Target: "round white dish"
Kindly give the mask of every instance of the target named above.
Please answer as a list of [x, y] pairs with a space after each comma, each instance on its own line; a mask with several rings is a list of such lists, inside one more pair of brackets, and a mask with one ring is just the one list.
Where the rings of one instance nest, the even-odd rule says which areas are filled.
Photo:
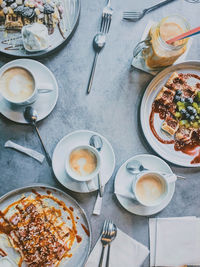
[[102, 138], [103, 144], [102, 149], [100, 153], [101, 158], [100, 175], [102, 181], [102, 185], [105, 185], [111, 177], [113, 173], [115, 166], [115, 157], [114, 152], [111, 145], [106, 138], [99, 134], [95, 132], [86, 130], [78, 130], [67, 135], [60, 140], [55, 149], [53, 153], [52, 161], [52, 165], [54, 173], [59, 182], [64, 186], [69, 189], [75, 192], [84, 193], [92, 192], [98, 190], [98, 180], [97, 176], [93, 179], [87, 182], [79, 182], [72, 179], [66, 172], [65, 167], [65, 163], [67, 152], [71, 150], [75, 147], [89, 144], [89, 141], [92, 135], [98, 135]]
[[[116, 175], [115, 180], [114, 186], [116, 192], [118, 187], [119, 188], [123, 187], [124, 183], [124, 179], [130, 179], [130, 187], [132, 187], [132, 185], [133, 175], [132, 175], [126, 170], [126, 166], [128, 162], [132, 160], [136, 160], [140, 161], [143, 166], [151, 171], [157, 171], [164, 172], [173, 173], [171, 169], [168, 164], [158, 157], [148, 154], [140, 154], [142, 155], [137, 155], [127, 160], [119, 169]], [[146, 207], [140, 204], [133, 200], [133, 199], [122, 196], [123, 195], [116, 194], [116, 196], [121, 205], [128, 211], [134, 214], [142, 216], [149, 216], [157, 213], [164, 209], [170, 202], [173, 196], [175, 189], [175, 182], [172, 182], [171, 184], [170, 182], [168, 194], [161, 204], [157, 205], [159, 206]]]
[[[175, 151], [174, 144], [163, 144], [156, 139], [152, 132], [150, 128], [149, 122], [149, 118], [151, 111], [153, 102], [158, 93], [166, 82], [172, 73], [175, 71], [179, 73], [192, 73], [200, 75], [200, 61], [189, 61], [175, 65], [169, 67], [160, 72], [151, 82], [146, 89], [141, 103], [140, 112], [140, 120], [142, 129], [145, 137], [147, 141], [154, 151], [163, 158], [168, 161], [180, 166], [189, 167], [199, 167], [200, 164], [191, 164], [191, 162], [194, 157], [183, 153], [180, 151]], [[162, 122], [155, 113], [155, 128], [158, 130], [160, 129]], [[157, 133], [166, 140], [166, 135], [160, 131]]]
[[[16, 66], [20, 67], [24, 67], [30, 70], [34, 75], [36, 79], [41, 83], [51, 83], [54, 89], [48, 93], [39, 94], [37, 99], [31, 106], [37, 110], [38, 116], [37, 122], [41, 120], [48, 116], [54, 108], [56, 104], [58, 97], [58, 87], [57, 82], [52, 72], [45, 66], [39, 62], [34, 60], [28, 59], [19, 59], [10, 62], [4, 65], [0, 70], [0, 77], [4, 71], [9, 68]], [[10, 120], [19, 123], [27, 124], [24, 118], [23, 113], [26, 106], [19, 106], [10, 104], [5, 100], [3, 98], [0, 93], [0, 113]]]

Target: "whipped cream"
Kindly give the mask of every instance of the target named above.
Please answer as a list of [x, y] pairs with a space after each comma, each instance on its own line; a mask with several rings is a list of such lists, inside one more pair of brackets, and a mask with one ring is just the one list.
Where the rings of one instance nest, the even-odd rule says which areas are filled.
[[26, 50], [30, 52], [38, 51], [46, 49], [48, 46], [48, 31], [46, 26], [42, 24], [36, 23], [22, 27], [22, 33], [23, 43]]

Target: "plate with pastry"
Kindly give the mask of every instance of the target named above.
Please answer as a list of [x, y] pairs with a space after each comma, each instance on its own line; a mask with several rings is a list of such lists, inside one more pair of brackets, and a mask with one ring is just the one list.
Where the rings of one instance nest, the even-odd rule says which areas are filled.
[[0, 198], [0, 262], [1, 266], [33, 266], [37, 267], [46, 266], [75, 266], [79, 267], [84, 266], [89, 253], [91, 241], [91, 230], [89, 222], [84, 211], [73, 198], [56, 188], [42, 184], [38, 184], [13, 190]]
[[200, 61], [188, 61], [167, 68], [160, 72], [151, 82], [148, 86], [143, 96], [140, 108], [140, 119], [141, 125], [145, 138], [156, 153], [166, 160], [180, 166], [189, 167], [200, 167]]
[[37, 57], [48, 54], [68, 41], [75, 30], [78, 22], [80, 11], [80, 0], [0, 0], [0, 52], [9, 55], [22, 57]]

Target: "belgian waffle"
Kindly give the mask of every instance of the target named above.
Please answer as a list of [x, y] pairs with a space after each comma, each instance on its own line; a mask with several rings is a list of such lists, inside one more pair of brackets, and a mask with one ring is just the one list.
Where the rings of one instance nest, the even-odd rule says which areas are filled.
[[54, 32], [54, 28], [58, 25], [62, 17], [62, 8], [61, 3], [57, 0], [4, 0], [0, 0], [0, 23], [4, 25], [6, 31], [13, 30], [20, 31], [23, 26], [37, 22], [46, 25], [48, 29], [49, 34], [52, 34]]

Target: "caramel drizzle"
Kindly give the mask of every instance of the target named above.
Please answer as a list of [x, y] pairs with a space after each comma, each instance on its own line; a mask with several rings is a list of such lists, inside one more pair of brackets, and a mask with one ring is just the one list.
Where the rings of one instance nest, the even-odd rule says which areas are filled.
[[[63, 258], [68, 257], [73, 257], [71, 256], [73, 255], [68, 253], [73, 245], [76, 238], [78, 244], [79, 243], [80, 243], [82, 239], [81, 237], [77, 235], [77, 231], [75, 219], [74, 220], [73, 208], [68, 208], [64, 202], [58, 199], [52, 195], [41, 195], [33, 189], [32, 192], [36, 195], [35, 200], [39, 202], [43, 205], [42, 199], [51, 199], [64, 209], [63, 210], [67, 212], [69, 216], [68, 216], [71, 220], [72, 225], [72, 229], [69, 228], [69, 233], [66, 234], [67, 237], [69, 234], [69, 239], [65, 242], [64, 248], [66, 251], [63, 255], [59, 262], [59, 263], [55, 265], [57, 266]], [[11, 231], [15, 230], [16, 227], [10, 224], [10, 223], [5, 217], [5, 216], [10, 209], [14, 206], [15, 206], [17, 210], [21, 213], [24, 211], [19, 208], [18, 204], [23, 203], [26, 197], [24, 197], [19, 200], [14, 202], [7, 207], [2, 213], [0, 210], [0, 218], [2, 218], [4, 223], [0, 223], [0, 233], [4, 233], [8, 235], [10, 235]], [[56, 213], [60, 218], [61, 214], [61, 210], [54, 208], [52, 208], [53, 213]], [[21, 266], [23, 261], [23, 257], [21, 257], [19, 262], [18, 265], [19, 267]], [[18, 246], [18, 243], [14, 245]], [[59, 237], [61, 236], [58, 233]], [[52, 223], [53, 226], [53, 222], [49, 222]]]

